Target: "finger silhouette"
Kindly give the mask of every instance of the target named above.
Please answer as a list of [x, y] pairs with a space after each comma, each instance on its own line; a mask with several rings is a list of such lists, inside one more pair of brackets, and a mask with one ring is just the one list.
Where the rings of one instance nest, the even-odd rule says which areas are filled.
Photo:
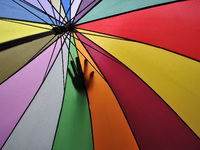
[[70, 69], [68, 68], [67, 67], [67, 71], [70, 77], [73, 78], [74, 78], [74, 77]]
[[86, 68], [88, 63], [87, 59], [84, 59], [84, 67]]
[[78, 57], [76, 57], [76, 60], [78, 73], [81, 73], [81, 67], [80, 62]]
[[93, 70], [90, 74], [90, 78], [92, 78], [94, 74], [94, 72]]
[[76, 74], [78, 74], [74, 61], [72, 61], [74, 60], [70, 61], [73, 71], [75, 74], [76, 77]]
[[88, 64], [87, 66], [88, 63], [86, 59], [84, 59], [84, 75], [86, 75], [87, 71], [87, 70], [88, 66], [87, 68]]
[[74, 86], [76, 89], [77, 90], [80, 92], [84, 91], [84, 79], [82, 73], [81, 66], [79, 60], [79, 59], [77, 56], [75, 60], [76, 62], [76, 65], [74, 61], [74, 60], [71, 60], [70, 62], [71, 68], [69, 68], [67, 69], [68, 73], [72, 80], [72, 82]]
[[72, 80], [72, 82], [74, 86], [78, 91], [82, 91], [84, 90], [84, 86], [81, 85], [84, 84], [84, 79], [83, 74], [84, 72], [85, 80], [85, 84], [87, 88], [90, 86], [92, 77], [94, 76], [94, 71], [90, 72], [88, 72], [88, 62], [86, 58], [84, 61], [84, 71], [83, 73], [82, 71], [80, 62], [78, 57], [75, 58], [76, 63], [72, 60], [70, 61], [71, 67], [73, 69], [69, 69], [69, 67], [67, 70]]

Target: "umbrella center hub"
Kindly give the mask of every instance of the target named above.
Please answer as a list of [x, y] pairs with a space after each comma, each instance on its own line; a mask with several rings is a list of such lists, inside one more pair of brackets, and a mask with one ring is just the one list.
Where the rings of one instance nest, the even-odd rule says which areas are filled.
[[53, 27], [53, 29], [56, 33], [55, 32], [56, 36], [58, 34], [62, 34], [68, 32], [73, 32], [75, 28], [74, 25], [75, 24], [70, 24], [72, 23], [62, 26], [59, 26]]

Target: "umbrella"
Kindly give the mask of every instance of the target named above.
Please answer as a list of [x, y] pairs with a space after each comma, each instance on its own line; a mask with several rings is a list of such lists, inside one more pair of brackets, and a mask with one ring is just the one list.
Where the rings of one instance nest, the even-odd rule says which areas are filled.
[[133, 150], [137, 149], [152, 150], [190, 149], [195, 150], [200, 149], [200, 118], [200, 78], [200, 46], [199, 42], [200, 36], [200, 0], [194, 0], [145, 0], [141, 1], [135, 0], [107, 0], [101, 1], [95, 0], [0, 0], [0, 28], [1, 32], [0, 47], [0, 149], [35, 149], [104, 150]]

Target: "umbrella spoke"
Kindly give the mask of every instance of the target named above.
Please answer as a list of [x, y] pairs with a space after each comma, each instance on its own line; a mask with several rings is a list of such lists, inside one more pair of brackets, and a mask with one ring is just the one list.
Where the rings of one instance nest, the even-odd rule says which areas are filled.
[[43, 19], [29, 10], [14, 0], [12, 1], [15, 2], [15, 3], [23, 8], [35, 16], [41, 20], [45, 23], [53, 27], [54, 26], [48, 23]]
[[[0, 18], [0, 20], [2, 20], [15, 23], [20, 24], [21, 24], [25, 25], [39, 28], [44, 29], [51, 30], [51, 29], [40, 26], [39, 27], [39, 23], [38, 25], [28, 24], [29, 22], [26, 23], [25, 21], [23, 22], [19, 22], [19, 20], [10, 19], [6, 18]], [[42, 23], [41, 25], [43, 25]]]
[[66, 16], [69, 12], [70, 13], [70, 17], [68, 21], [69, 22], [71, 22], [71, 7], [73, 4], [75, 0], [71, 1], [73, 2], [70, 1], [70, 5], [66, 13]]
[[[104, 76], [93, 66], [92, 63], [87, 59], [87, 57], [82, 53], [81, 50], [79, 50], [78, 48], [76, 48], [78, 52], [79, 51], [81, 55], [87, 60], [87, 62], [89, 62], [89, 63], [92, 66], [92, 68], [94, 68], [95, 70], [105, 80]], [[73, 42], [70, 41], [71, 44], [73, 44], [76, 47], [76, 45]], [[72, 59], [74, 58], [71, 56], [71, 53], [70, 56], [72, 57]], [[74, 38], [77, 39], [77, 38], [74, 37], [73, 35]], [[76, 62], [73, 60], [74, 62]], [[82, 41], [81, 41], [82, 42]], [[70, 52], [69, 52], [70, 53]]]
[[45, 47], [45, 50], [51, 45], [47, 45], [49, 44], [53, 44], [51, 42], [56, 38], [58, 38], [56, 35], [42, 47], [30, 60], [29, 63], [31, 61], [36, 57], [43, 51], [45, 51], [43, 50]]
[[[105, 56], [119, 64], [126, 67], [125, 65], [118, 60], [116, 59], [114, 59], [107, 55], [101, 52], [95, 48], [88, 44], [82, 41], [75, 37], [74, 38], [78, 40], [82, 43], [83, 43], [88, 46], [92, 48], [94, 50]], [[92, 41], [91, 40], [91, 42], [92, 42]]]
[[[45, 9], [42, 5], [39, 0], [37, 0], [40, 5], [46, 14], [47, 14], [46, 10]], [[55, 25], [55, 24], [51, 18], [51, 17], [48, 16], [50, 20], [51, 20], [54, 25]], [[55, 21], [56, 19], [56, 17], [54, 16]]]
[[64, 9], [62, 4], [61, 6], [61, 1], [59, 0], [48, 0], [48, 1], [51, 5], [51, 6], [54, 10], [55, 14], [57, 18], [57, 20], [59, 24], [59, 25], [67, 23], [66, 22], [66, 21], [64, 17], [65, 17], [65, 14]]
[[[77, 16], [82, 15], [80, 14], [88, 8], [91, 9], [97, 5], [100, 1], [101, 0], [95, 0], [90, 3], [80, 11], [79, 12], [77, 11], [76, 15], [72, 18], [76, 21], [72, 21], [75, 23], [79, 21], [82, 17], [86, 15], [89, 11], [87, 11], [84, 15], [79, 18], [80, 19], [75, 20]], [[90, 8], [88, 7], [92, 6], [92, 8]], [[94, 6], [91, 5], [95, 4], [94, 5]]]
[[55, 50], [59, 39], [56, 40], [56, 41], [51, 55], [46, 69], [43, 79], [43, 81], [46, 77], [51, 63]]
[[[74, 24], [75, 23], [79, 20], [77, 20], [76, 22], [74, 22], [75, 18], [79, 15], [85, 10], [93, 4], [95, 4], [93, 3], [97, 1], [98, 0], [94, 1], [93, 1], [90, 3], [84, 8], [79, 12], [76, 13], [74, 17], [70, 18], [71, 19], [67, 22], [71, 22], [72, 19]], [[72, 5], [73, 3], [75, 1], [72, 1]], [[69, 8], [67, 12], [71, 9]], [[84, 15], [86, 15], [85, 13]], [[79, 19], [81, 19], [80, 17]]]

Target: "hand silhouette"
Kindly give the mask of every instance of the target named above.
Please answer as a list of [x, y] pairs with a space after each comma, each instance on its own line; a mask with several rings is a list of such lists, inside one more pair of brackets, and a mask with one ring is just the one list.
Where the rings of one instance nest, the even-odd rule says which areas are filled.
[[[71, 77], [72, 81], [73, 84], [76, 89], [80, 92], [84, 90], [85, 88], [84, 86], [86, 85], [86, 87], [89, 87], [91, 80], [92, 76], [93, 78], [94, 72], [93, 70], [90, 74], [90, 77], [88, 81], [88, 77], [86, 81], [85, 79], [85, 85], [84, 84], [84, 79], [83, 74], [81, 68], [80, 62], [78, 57], [76, 57], [76, 61], [77, 67], [72, 59], [72, 61], [70, 61], [70, 63], [72, 67], [72, 69], [74, 73], [74, 75], [73, 75], [71, 70], [69, 68], [67, 69], [70, 77]], [[88, 63], [86, 59], [84, 61], [84, 75], [86, 75], [88, 66]]]

